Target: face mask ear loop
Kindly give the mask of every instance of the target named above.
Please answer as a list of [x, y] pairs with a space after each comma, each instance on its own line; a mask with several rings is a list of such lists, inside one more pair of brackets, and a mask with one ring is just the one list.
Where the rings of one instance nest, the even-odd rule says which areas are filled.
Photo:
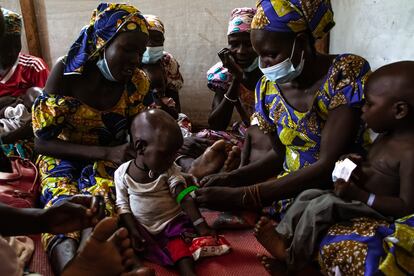
[[295, 37], [293, 45], [291, 54], [290, 59], [291, 61], [294, 53], [296, 40], [296, 37]]

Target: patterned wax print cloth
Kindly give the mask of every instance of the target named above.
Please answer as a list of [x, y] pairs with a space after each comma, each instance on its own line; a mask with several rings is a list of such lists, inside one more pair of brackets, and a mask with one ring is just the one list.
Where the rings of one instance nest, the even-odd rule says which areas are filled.
[[[295, 110], [284, 98], [277, 83], [268, 81], [265, 76], [259, 81], [256, 87], [256, 101], [255, 112], [252, 118], [258, 122], [259, 128], [265, 132], [276, 132], [281, 142], [285, 146], [286, 154], [282, 171], [279, 178], [314, 163], [318, 160], [321, 141], [321, 134], [328, 117], [328, 113], [339, 106], [344, 105], [356, 108], [361, 108], [364, 102], [363, 88], [370, 71], [370, 67], [367, 61], [361, 57], [350, 54], [336, 56], [325, 79], [315, 95], [312, 107], [306, 112]], [[352, 150], [356, 152], [364, 152], [363, 145], [370, 144], [363, 122], [361, 120], [359, 133]], [[273, 203], [272, 213], [277, 217], [285, 212], [293, 200], [289, 199]]]

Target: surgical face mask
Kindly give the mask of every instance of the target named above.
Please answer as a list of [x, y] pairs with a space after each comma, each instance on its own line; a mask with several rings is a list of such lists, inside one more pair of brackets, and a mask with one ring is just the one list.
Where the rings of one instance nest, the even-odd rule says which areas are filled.
[[259, 64], [258, 65], [259, 61], [259, 59], [257, 56], [254, 61], [246, 68], [243, 69], [244, 72], [251, 72], [257, 68]]
[[164, 47], [162, 46], [158, 46], [156, 47], [146, 47], [146, 51], [144, 53], [142, 57], [142, 63], [145, 64], [154, 64], [160, 60], [163, 56], [164, 52]]
[[301, 58], [300, 62], [296, 68], [294, 66], [291, 60], [294, 53], [296, 40], [295, 38], [293, 45], [291, 56], [282, 62], [281, 62], [270, 67], [264, 68], [261, 67], [261, 62], [259, 62], [259, 67], [260, 69], [269, 81], [274, 81], [278, 83], [285, 83], [289, 82], [293, 80], [300, 75], [303, 69], [305, 60], [303, 59], [304, 51], [302, 51]]
[[113, 76], [108, 65], [105, 54], [105, 49], [102, 51], [104, 52], [103, 57], [98, 60], [96, 64], [103, 76], [108, 80], [113, 82], [117, 82], [117, 81]]

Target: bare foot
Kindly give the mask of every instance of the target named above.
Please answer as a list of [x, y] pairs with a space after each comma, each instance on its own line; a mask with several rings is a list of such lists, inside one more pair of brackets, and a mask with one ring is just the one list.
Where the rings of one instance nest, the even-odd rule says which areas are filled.
[[261, 263], [264, 267], [269, 273], [269, 274], [273, 276], [277, 276], [288, 275], [286, 265], [282, 262], [275, 259], [267, 256], [265, 255], [258, 255], [258, 258]]
[[284, 238], [278, 234], [275, 230], [276, 223], [268, 218], [266, 217], [261, 217], [257, 223], [254, 229], [254, 233], [256, 238], [263, 247], [274, 257], [282, 261], [286, 260], [286, 247]]
[[[78, 254], [65, 268], [62, 274], [64, 276], [74, 275], [81, 276], [87, 275], [92, 276], [96, 276], [101, 275], [106, 276], [119, 275], [125, 271], [125, 267], [131, 265], [131, 261], [134, 257], [134, 253], [131, 247], [131, 243], [128, 237], [128, 231], [124, 228], [118, 229], [117, 219], [113, 218], [106, 218], [97, 224], [90, 237], [85, 243], [83, 248], [81, 248]], [[129, 274], [132, 275], [149, 275], [150, 269], [142, 267], [140, 270], [140, 274]]]
[[228, 153], [227, 158], [224, 163], [223, 169], [225, 172], [229, 172], [234, 170], [238, 168], [240, 164], [241, 160], [241, 152], [240, 148], [236, 146], [232, 146], [230, 151]]
[[188, 172], [193, 175], [199, 179], [203, 178], [203, 177], [217, 172], [221, 170], [227, 157], [226, 146], [226, 142], [223, 140], [218, 140], [213, 145], [206, 149], [206, 150], [199, 158], [195, 159], [191, 167]]

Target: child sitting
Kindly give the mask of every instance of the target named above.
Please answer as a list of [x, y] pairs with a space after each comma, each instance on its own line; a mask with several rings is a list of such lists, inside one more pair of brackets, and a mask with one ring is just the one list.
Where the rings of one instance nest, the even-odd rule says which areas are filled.
[[365, 161], [361, 156], [353, 154], [346, 156], [358, 165], [347, 182], [341, 178], [334, 182], [334, 191], [308, 190], [299, 195], [282, 220], [275, 228], [275, 223], [263, 216], [256, 226], [255, 231], [258, 240], [276, 260], [263, 256], [261, 261], [272, 274], [276, 273], [285, 274], [290, 270], [300, 269], [310, 261], [321, 237], [330, 226], [338, 222], [345, 221], [359, 217], [370, 217], [378, 219], [399, 218], [414, 212], [414, 187], [412, 183], [414, 172], [414, 82], [412, 76], [414, 69], [414, 62], [406, 61], [388, 65], [379, 69], [369, 77], [365, 89], [366, 102], [362, 110], [362, 117], [370, 128], [380, 134], [370, 150]]
[[165, 112], [159, 109], [152, 109], [144, 112], [135, 117], [131, 126], [131, 134], [133, 146], [136, 152], [136, 158], [120, 166], [115, 173], [115, 180], [117, 200], [116, 202], [122, 223], [126, 226], [130, 234], [134, 248], [138, 251], [144, 251], [143, 256], [151, 261], [164, 265], [177, 265], [181, 275], [195, 275], [193, 264], [193, 258], [186, 240], [195, 234], [194, 226], [200, 236], [215, 235], [201, 215], [189, 193], [197, 187], [193, 186], [186, 187], [186, 182], [174, 160], [177, 151], [182, 146], [183, 140], [180, 129], [174, 119]]

